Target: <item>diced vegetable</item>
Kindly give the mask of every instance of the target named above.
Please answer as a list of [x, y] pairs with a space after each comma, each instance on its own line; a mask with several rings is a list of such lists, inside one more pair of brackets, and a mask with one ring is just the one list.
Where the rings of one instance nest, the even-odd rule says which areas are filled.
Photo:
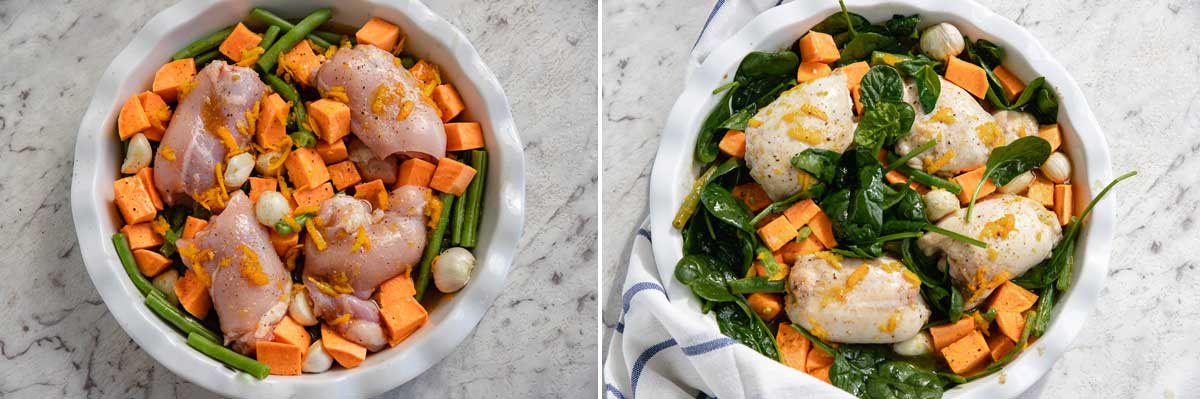
[[447, 157], [439, 159], [438, 164], [430, 183], [430, 187], [441, 192], [457, 195], [462, 195], [466, 190], [476, 173], [475, 169], [462, 163]]
[[812, 233], [821, 243], [826, 248], [833, 248], [837, 247], [837, 242], [832, 229], [832, 222], [826, 214], [822, 211], [818, 210], [818, 212], [809, 220], [808, 225], [811, 229]]
[[783, 214], [793, 226], [803, 226], [809, 223], [821, 210], [812, 199], [805, 199], [795, 203], [785, 210]]
[[832, 71], [828, 64], [820, 62], [803, 62], [798, 66], [796, 77], [797, 82], [803, 83], [815, 80], [830, 75]]
[[808, 353], [811, 351], [812, 345], [810, 341], [800, 333], [794, 329], [789, 327], [785, 323], [779, 325], [776, 337], [776, 340], [780, 348], [780, 361], [784, 364], [792, 368], [803, 372], [807, 372], [806, 367]]
[[146, 114], [138, 97], [135, 95], [129, 97], [122, 107], [118, 117], [118, 133], [122, 141], [130, 138], [130, 137], [151, 127], [150, 122]]
[[1059, 184], [1054, 186], [1054, 211], [1060, 223], [1065, 226], [1070, 222], [1073, 216], [1073, 194], [1071, 185], [1067, 184]]
[[971, 371], [978, 369], [986, 365], [990, 356], [990, 351], [986, 342], [982, 335], [979, 331], [972, 329], [966, 336], [945, 347], [940, 350], [947, 362], [950, 368], [957, 374], [964, 375]]
[[940, 350], [966, 336], [975, 330], [975, 326], [974, 321], [968, 318], [962, 318], [956, 322], [952, 323], [929, 327], [928, 330], [933, 340], [934, 348]]
[[170, 108], [160, 96], [150, 91], [146, 91], [138, 94], [138, 98], [149, 122], [151, 126], [143, 132], [150, 141], [161, 141], [163, 135], [170, 120], [172, 113]]
[[480, 123], [475, 122], [459, 122], [445, 124], [446, 140], [446, 151], [462, 151], [483, 148], [485, 145]]
[[389, 22], [377, 17], [372, 17], [355, 33], [355, 37], [358, 43], [372, 45], [389, 52], [393, 52], [401, 36], [400, 28]]
[[317, 142], [315, 149], [327, 165], [343, 161], [348, 159], [348, 151], [344, 140], [337, 140], [330, 143], [323, 141]]
[[832, 36], [825, 33], [813, 31], [809, 31], [805, 36], [800, 39], [799, 46], [801, 59], [805, 62], [831, 63], [837, 61], [841, 58], [840, 52]]
[[460, 114], [465, 108], [463, 101], [455, 88], [450, 84], [444, 84], [436, 86], [430, 96], [440, 111], [442, 122], [448, 122]]
[[718, 144], [718, 148], [724, 153], [734, 158], [744, 158], [746, 149], [745, 141], [746, 139], [744, 132], [737, 130], [728, 130]]
[[319, 155], [315, 150], [307, 148], [296, 148], [284, 163], [287, 170], [289, 179], [293, 182], [298, 189], [317, 187], [323, 183], [329, 181], [330, 177], [327, 167]]
[[179, 300], [181, 305], [187, 312], [200, 319], [204, 319], [207, 315], [212, 305], [211, 299], [207, 285], [197, 277], [192, 269], [188, 269], [185, 273], [183, 277], [179, 278], [174, 288], [176, 295]]
[[416, 292], [409, 273], [405, 273], [390, 280], [381, 286], [379, 295], [380, 311], [388, 336], [388, 344], [394, 347], [427, 322], [428, 314], [424, 308], [414, 297]]
[[355, 198], [367, 200], [371, 202], [372, 206], [376, 209], [388, 209], [387, 197], [388, 192], [381, 179], [376, 179], [369, 182], [355, 185]]
[[337, 361], [337, 363], [348, 369], [356, 367], [365, 359], [366, 353], [366, 348], [346, 339], [328, 327], [328, 325], [323, 323], [320, 328], [321, 332], [321, 341], [326, 352]]
[[142, 183], [148, 197], [155, 210], [163, 210], [164, 208], [163, 203], [156, 187], [153, 176], [153, 169], [146, 167], [138, 170], [135, 175]]
[[429, 187], [435, 172], [436, 166], [429, 162], [416, 158], [411, 158], [401, 163], [396, 186], [410, 186]]
[[[978, 186], [986, 170], [986, 167], [980, 167], [954, 177], [953, 181], [962, 187], [972, 188]], [[977, 198], [982, 198], [994, 192], [996, 188], [990, 177], [979, 190]], [[971, 202], [973, 190], [963, 190], [958, 193], [958, 197], [960, 204], [965, 205]]]
[[196, 68], [193, 58], [184, 58], [165, 64], [156, 71], [152, 85], [152, 91], [159, 96], [165, 101], [171, 102], [176, 100], [180, 89], [184, 85], [192, 81], [196, 75]]
[[114, 196], [116, 204], [126, 222], [130, 224], [144, 223], [154, 219], [157, 211], [148, 190], [142, 179], [136, 176], [131, 176], [114, 181]]
[[1013, 100], [1025, 89], [1025, 85], [1022, 81], [1003, 66], [999, 65], [994, 68], [992, 72], [998, 78], [1006, 96], [1009, 101]]
[[241, 61], [248, 50], [257, 47], [263, 41], [262, 37], [255, 33], [239, 22], [234, 28], [232, 32], [224, 39], [219, 47], [219, 51], [227, 57], [235, 62]]
[[774, 320], [783, 309], [781, 295], [772, 293], [755, 292], [750, 294], [746, 297], [747, 302], [757, 315], [765, 321], [769, 321]]
[[149, 277], [153, 277], [159, 274], [168, 266], [173, 262], [170, 259], [156, 252], [144, 249], [138, 249], [133, 252], [134, 258], [141, 273]]
[[859, 88], [862, 79], [869, 70], [871, 65], [865, 61], [861, 61], [842, 67], [842, 71], [846, 74], [848, 86], [851, 91]]
[[830, 377], [831, 366], [827, 366], [817, 369], [813, 370], [809, 373], [814, 377], [828, 384], [832, 384]]
[[257, 360], [269, 368], [270, 374], [275, 375], [301, 375], [302, 361], [303, 354], [307, 346], [301, 348], [291, 344], [267, 341], [257, 341], [255, 344], [255, 353]]
[[819, 369], [825, 368], [826, 369], [833, 364], [834, 359], [834, 355], [828, 352], [816, 345], [813, 345], [806, 359], [805, 370], [810, 373], [810, 374]]
[[1019, 313], [1032, 308], [1038, 298], [1037, 295], [1015, 284], [1010, 281], [1006, 281], [993, 292], [987, 306], [998, 311], [1006, 311]]
[[299, 350], [306, 350], [310, 345], [312, 340], [310, 334], [305, 330], [303, 326], [289, 316], [285, 315], [276, 326], [273, 332], [274, 336], [273, 341], [294, 346]]
[[273, 93], [262, 99], [260, 110], [260, 116], [256, 124], [256, 129], [255, 140], [258, 145], [266, 149], [280, 149], [287, 137], [286, 129], [288, 112], [288, 105], [278, 93]]
[[1053, 208], [1054, 204], [1054, 184], [1043, 177], [1037, 176], [1034, 181], [1026, 192], [1026, 196], [1048, 208]]
[[[332, 11], [328, 8], [322, 8], [310, 14], [289, 30], [258, 59], [257, 65], [261, 71], [268, 72], [273, 71], [276, 63], [280, 55], [284, 52], [291, 49], [305, 37], [322, 24], [328, 21], [332, 16]], [[299, 76], [292, 74], [303, 82], [307, 82], [308, 76]], [[276, 24], [283, 28], [289, 28], [281, 24]], [[314, 37], [313, 41], [321, 40]], [[255, 9], [252, 13], [259, 10]], [[264, 13], [259, 13], [260, 16]]]
[[740, 199], [744, 203], [751, 212], [758, 212], [764, 209], [771, 204], [770, 198], [759, 183], [751, 182], [733, 187], [730, 193], [735, 197]]
[[269, 233], [269, 238], [276, 253], [282, 258], [290, 248], [295, 247], [299, 242], [299, 234], [295, 232], [285, 235], [280, 234], [274, 229], [268, 229]]
[[327, 181], [315, 187], [311, 188], [297, 189], [293, 192], [292, 196], [298, 207], [318, 205], [325, 200], [333, 197], [335, 192], [330, 182]]
[[270, 372], [270, 367], [255, 360], [239, 354], [220, 345], [215, 340], [211, 340], [193, 332], [188, 335], [187, 341], [188, 345], [209, 356], [229, 366], [247, 373], [256, 378], [261, 379], [265, 378]]
[[155, 231], [149, 222], [123, 226], [120, 232], [127, 237], [130, 248], [134, 250], [152, 248], [163, 245], [163, 239], [161, 235]]
[[772, 251], [776, 251], [796, 237], [798, 229], [789, 222], [786, 217], [777, 217], [766, 225], [758, 229], [758, 233], [764, 244]]
[[993, 334], [986, 339], [992, 361], [998, 361], [1014, 348], [1013, 341], [1003, 334]]
[[945, 75], [945, 79], [958, 86], [980, 99], [985, 98], [989, 87], [986, 72], [979, 66], [955, 57], [950, 57], [947, 63]]
[[786, 244], [777, 252], [781, 255], [783, 264], [793, 264], [800, 256], [813, 253], [819, 252], [826, 249], [819, 241], [816, 237], [811, 234], [799, 242], [793, 241]]
[[339, 141], [350, 133], [350, 109], [346, 104], [336, 101], [328, 99], [322, 99], [309, 103], [307, 108], [308, 114], [315, 123], [313, 127], [316, 131], [318, 135], [324, 142], [329, 143]]
[[112, 240], [120, 261], [127, 274], [130, 278], [134, 285], [143, 295], [147, 295], [156, 289], [140, 272], [125, 235], [120, 233], [117, 233], [112, 236]]
[[352, 161], [347, 160], [328, 166], [328, 168], [334, 188], [339, 191], [343, 190], [348, 187], [355, 185], [361, 182], [361, 177]]
[[1025, 320], [1024, 316], [1020, 312], [1002, 311], [998, 311], [995, 320], [998, 329], [1003, 335], [1014, 341], [1019, 340], [1021, 333], [1024, 328]]
[[1039, 129], [1038, 136], [1041, 137], [1049, 142], [1051, 147], [1051, 151], [1057, 151], [1061, 145], [1062, 139], [1060, 130], [1058, 124], [1052, 124], [1050, 125], [1042, 125]]

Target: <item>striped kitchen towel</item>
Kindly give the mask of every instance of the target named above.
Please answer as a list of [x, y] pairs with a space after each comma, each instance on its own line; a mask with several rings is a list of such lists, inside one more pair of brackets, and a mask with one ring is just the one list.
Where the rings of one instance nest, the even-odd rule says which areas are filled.
[[688, 73], [700, 66], [708, 54], [727, 39], [732, 36], [753, 18], [769, 9], [793, 0], [717, 0], [713, 8], [707, 17], [700, 33], [693, 45], [689, 62]]
[[853, 397], [821, 381], [772, 360], [720, 333], [713, 318], [672, 303], [661, 282], [674, 276], [660, 276], [654, 262], [647, 223], [643, 223], [634, 242], [622, 294], [622, 314], [612, 338], [604, 365], [603, 396], [608, 399], [659, 398], [783, 398], [803, 394], [806, 399]]

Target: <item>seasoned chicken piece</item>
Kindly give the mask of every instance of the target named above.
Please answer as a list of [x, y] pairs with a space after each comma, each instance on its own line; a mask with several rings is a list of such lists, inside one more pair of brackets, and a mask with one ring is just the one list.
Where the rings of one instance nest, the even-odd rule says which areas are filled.
[[1032, 135], [1037, 135], [1039, 131], [1039, 125], [1035, 117], [1029, 113], [1018, 111], [1001, 110], [993, 114], [993, 117], [996, 121], [1005, 139], [1005, 144], [1010, 143], [1019, 138]]
[[[842, 152], [852, 143], [854, 131], [853, 104], [849, 93], [845, 74], [839, 69], [829, 76], [798, 85], [781, 94], [776, 100], [761, 109], [750, 121], [746, 131], [746, 160], [751, 175], [764, 189], [772, 200], [780, 200], [802, 190], [802, 171], [792, 166], [790, 161], [793, 156], [809, 148], [817, 148]], [[804, 180], [812, 178], [805, 173]]]
[[377, 158], [373, 152], [364, 144], [354, 137], [347, 137], [346, 142], [348, 153], [348, 157], [355, 165], [363, 182], [369, 182], [378, 179], [385, 185], [389, 187], [394, 184], [398, 176], [398, 165], [394, 155], [381, 159]]
[[936, 146], [909, 160], [909, 166], [942, 176], [951, 176], [985, 165], [991, 149], [1006, 144], [1006, 139], [995, 121], [971, 95], [957, 85], [939, 77], [941, 84], [941, 90], [933, 111], [925, 112], [917, 101], [915, 85], [911, 80], [906, 80], [905, 99], [912, 103], [917, 114], [910, 133], [898, 140], [894, 149], [897, 154], [903, 155], [932, 139], [937, 140]]
[[[246, 149], [253, 137], [254, 127], [247, 122], [247, 116], [263, 96], [265, 89], [256, 72], [251, 69], [227, 64], [223, 61], [214, 61], [201, 70], [195, 78], [196, 85], [179, 102], [159, 147], [153, 164], [155, 184], [165, 202], [170, 205], [180, 203], [189, 197], [210, 208], [219, 207], [221, 201], [215, 166], [224, 161], [230, 144]], [[224, 142], [231, 139], [232, 143]]]
[[209, 290], [213, 306], [219, 318], [226, 345], [232, 344], [233, 349], [244, 354], [254, 354], [256, 341], [273, 339], [273, 329], [287, 312], [292, 285], [290, 275], [274, 250], [267, 229], [256, 221], [250, 201], [242, 191], [234, 191], [224, 211], [214, 217], [192, 240], [178, 239], [176, 244], [184, 264], [194, 271], [206, 273], [210, 286]]
[[932, 314], [920, 294], [920, 280], [897, 260], [888, 256], [868, 260], [853, 258], [843, 258], [830, 252], [803, 255], [798, 258], [789, 276], [785, 306], [789, 319], [825, 340], [841, 343], [892, 343], [904, 341], [916, 335]]
[[1061, 227], [1053, 213], [1034, 200], [1021, 196], [1005, 194], [997, 194], [975, 204], [970, 222], [965, 220], [966, 209], [961, 209], [941, 220], [937, 225], [942, 228], [976, 238], [988, 244], [988, 249], [981, 248], [935, 233], [927, 233], [918, 240], [918, 246], [927, 254], [942, 253], [947, 261], [951, 278], [964, 294], [964, 309], [973, 308], [987, 298], [993, 289], [1010, 279], [1019, 276], [1040, 262], [1050, 257], [1052, 249], [1062, 238]]
[[400, 63], [392, 54], [372, 45], [360, 45], [350, 48], [342, 48], [315, 73], [316, 86], [323, 93], [337, 92], [344, 89], [351, 112], [351, 131], [380, 159], [396, 154], [412, 157], [420, 157], [433, 162], [445, 155], [446, 140], [443, 124], [431, 100], [422, 93], [419, 83]]
[[350, 323], [337, 323], [334, 328], [345, 333], [348, 339], [378, 351], [386, 342], [379, 324], [378, 306], [369, 299], [379, 286], [388, 280], [401, 274], [420, 261], [426, 242], [426, 208], [431, 192], [427, 187], [401, 186], [390, 192], [388, 210], [373, 209], [369, 202], [344, 195], [338, 195], [322, 203], [316, 219], [320, 221], [318, 229], [328, 245], [323, 250], [318, 247], [311, 234], [306, 238], [304, 279], [318, 315], [328, 321], [350, 314]]

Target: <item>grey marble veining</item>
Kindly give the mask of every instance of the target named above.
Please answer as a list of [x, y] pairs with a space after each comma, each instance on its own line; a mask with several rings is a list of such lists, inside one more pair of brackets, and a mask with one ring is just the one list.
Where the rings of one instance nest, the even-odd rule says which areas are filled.
[[[138, 348], [110, 316], [87, 275], [75, 242], [69, 199], [74, 140], [80, 120], [102, 71], [148, 19], [171, 4], [166, 1], [126, 0], [106, 2], [12, 0], [0, 2], [0, 46], [8, 51], [0, 60], [0, 235], [0, 275], [0, 393], [0, 397], [212, 397], [210, 393], [170, 373]], [[526, 151], [526, 228], [507, 286], [473, 333], [447, 358], [407, 384], [381, 397], [573, 397], [590, 395], [597, 383], [596, 347], [597, 265], [596, 172], [596, 2], [587, 0], [547, 1], [433, 1], [429, 6], [464, 31], [505, 87]]]
[[[1100, 301], [1069, 350], [1024, 397], [1112, 397], [1179, 398], [1200, 396], [1200, 349], [1194, 344], [1200, 336], [1200, 298], [1195, 288], [1200, 281], [1194, 250], [1200, 245], [1197, 222], [1200, 193], [1192, 188], [1200, 184], [1200, 41], [1200, 3], [1193, 1], [982, 1], [983, 5], [1027, 28], [1076, 79], [1106, 134], [1111, 149], [1114, 173], [1138, 169], [1140, 175], [1114, 189], [1118, 218], [1109, 274]], [[620, 311], [619, 295], [630, 242], [639, 222], [645, 218], [649, 175], [664, 120], [683, 84], [682, 76], [689, 50], [713, 2], [689, 2], [654, 0], [608, 1], [604, 3], [603, 74], [603, 215], [602, 292], [605, 347]]]

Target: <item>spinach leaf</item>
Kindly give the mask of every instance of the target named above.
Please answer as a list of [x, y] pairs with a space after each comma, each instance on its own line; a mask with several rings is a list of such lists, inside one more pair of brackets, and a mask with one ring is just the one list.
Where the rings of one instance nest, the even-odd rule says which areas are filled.
[[901, 361], [888, 361], [879, 365], [875, 371], [867, 378], [865, 391], [862, 397], [870, 399], [938, 399], [942, 397], [943, 391], [943, 383], [935, 372], [923, 369], [909, 363]]
[[861, 90], [860, 100], [864, 108], [872, 107], [879, 102], [903, 102], [903, 82], [899, 73], [896, 68], [886, 65], [877, 65], [870, 68], [863, 77], [860, 84]]
[[883, 33], [865, 31], [859, 32], [850, 39], [841, 50], [841, 56], [836, 65], [842, 66], [865, 60], [875, 51], [891, 50], [899, 48], [898, 42], [893, 38]]
[[723, 334], [740, 342], [772, 359], [779, 359], [779, 354], [775, 340], [767, 327], [745, 303], [745, 300], [738, 296], [736, 301], [729, 303], [717, 303], [713, 309], [720, 330]]
[[966, 214], [966, 219], [969, 220], [978, 194], [985, 181], [990, 178], [997, 186], [1003, 186], [1018, 175], [1038, 167], [1044, 163], [1051, 153], [1049, 142], [1038, 136], [1027, 136], [1018, 139], [1008, 144], [992, 150], [987, 161], [985, 173], [973, 193]]
[[[833, 35], [849, 31], [851, 24], [855, 28], [870, 25], [870, 22], [864, 17], [858, 14], [848, 12], [844, 14], [839, 12], [831, 15], [810, 29], [810, 30]], [[849, 17], [849, 23], [846, 21]]]
[[719, 151], [718, 144], [721, 137], [717, 137], [717, 132], [722, 124], [731, 116], [732, 111], [729, 106], [732, 95], [732, 92], [728, 92], [722, 98], [711, 112], [703, 124], [698, 135], [694, 152], [694, 158], [701, 163], [707, 163], [715, 161]]
[[1038, 77], [1028, 84], [1010, 106], [1009, 110], [1018, 109], [1026, 105], [1032, 100], [1035, 93], [1039, 91], [1041, 87], [1045, 84], [1045, 77]]
[[684, 253], [704, 255], [712, 258], [727, 269], [733, 271], [735, 275], [744, 275], [747, 267], [753, 259], [753, 252], [746, 253], [744, 239], [745, 233], [730, 226], [718, 223], [712, 226], [714, 235], [710, 236], [706, 227], [712, 224], [706, 220], [710, 217], [705, 210], [699, 210], [693, 221], [687, 225], [683, 231], [684, 241]]
[[917, 70], [916, 74], [913, 76], [917, 90], [920, 104], [922, 108], [926, 113], [930, 113], [934, 110], [937, 100], [940, 95], [940, 80], [937, 74], [931, 66], [926, 65]]
[[1004, 48], [996, 44], [985, 39], [979, 39], [969, 46], [973, 50], [969, 52], [971, 59], [977, 63], [983, 63], [989, 66], [997, 66], [1001, 64], [1005, 56], [1005, 52]]
[[792, 157], [791, 164], [798, 169], [803, 170], [822, 182], [828, 183], [833, 180], [837, 164], [841, 156], [839, 153], [829, 150], [814, 148], [809, 148]]
[[784, 90], [785, 90], [795, 83], [795, 78], [793, 74], [781, 76], [765, 77], [748, 80], [734, 88], [730, 102], [731, 109], [741, 109], [749, 107], [759, 108], [767, 105], [776, 98]]
[[755, 107], [746, 107], [733, 114], [719, 126], [720, 129], [735, 130], [745, 130], [749, 121], [755, 114]]
[[909, 16], [896, 14], [884, 24], [893, 37], [900, 39], [918, 39], [918, 34], [917, 27], [920, 21], [920, 15], [916, 14]]
[[851, 174], [855, 176], [843, 176], [841, 187], [846, 187], [828, 196], [819, 204], [831, 219], [834, 232], [838, 240], [850, 244], [873, 244], [882, 229], [884, 192], [885, 186], [883, 182], [882, 166], [871, 154], [869, 149], [859, 147], [843, 156], [842, 162], [845, 171], [840, 174]]
[[888, 56], [897, 57], [901, 60], [893, 65], [905, 76], [914, 77], [922, 68], [927, 66], [935, 70], [935, 74], [937, 67], [941, 64], [937, 61], [933, 60], [922, 54], [914, 56], [897, 55], [885, 53], [881, 53], [884, 60]]
[[786, 280], [770, 280], [764, 275], [759, 277], [752, 277], [730, 281], [728, 285], [734, 294], [756, 293], [760, 292], [767, 293], [782, 293], [786, 292]]
[[800, 62], [799, 58], [796, 53], [786, 50], [776, 52], [751, 52], [742, 60], [735, 76], [735, 80], [742, 81], [752, 78], [765, 77], [794, 74]]
[[863, 116], [856, 127], [854, 138], [855, 144], [861, 147], [870, 149], [877, 153], [880, 148], [891, 145], [908, 133], [915, 119], [915, 113], [910, 105], [906, 103], [888, 101], [877, 103], [869, 107], [864, 106]]
[[722, 266], [713, 258], [703, 255], [686, 255], [677, 263], [674, 274], [677, 280], [686, 285], [699, 297], [709, 301], [720, 302], [731, 302], [738, 299], [729, 290], [727, 283], [736, 279], [732, 272]]
[[956, 322], [963, 316], [963, 298], [959, 290], [955, 287], [951, 287], [950, 290], [951, 294], [950, 299], [950, 305], [948, 313], [949, 321], [952, 322]]
[[1024, 111], [1033, 114], [1040, 124], [1052, 124], [1057, 122], [1057, 117], [1059, 104], [1052, 89], [1045, 85], [1043, 85], [1035, 92], [1033, 101], [1025, 105]]
[[919, 193], [904, 183], [900, 183], [891, 187], [898, 193], [899, 199], [889, 211], [889, 222], [894, 221], [898, 222], [903, 221], [908, 221], [927, 224], [928, 220], [925, 211], [925, 205]]
[[834, 360], [829, 371], [829, 378], [833, 385], [853, 395], [862, 397], [866, 392], [868, 378], [876, 372], [878, 366], [886, 360], [883, 347], [875, 345], [843, 345], [837, 349]]
[[750, 222], [753, 217], [743, 201], [733, 196], [729, 191], [717, 184], [708, 184], [701, 192], [701, 201], [712, 216], [750, 234], [754, 234], [754, 227]]

